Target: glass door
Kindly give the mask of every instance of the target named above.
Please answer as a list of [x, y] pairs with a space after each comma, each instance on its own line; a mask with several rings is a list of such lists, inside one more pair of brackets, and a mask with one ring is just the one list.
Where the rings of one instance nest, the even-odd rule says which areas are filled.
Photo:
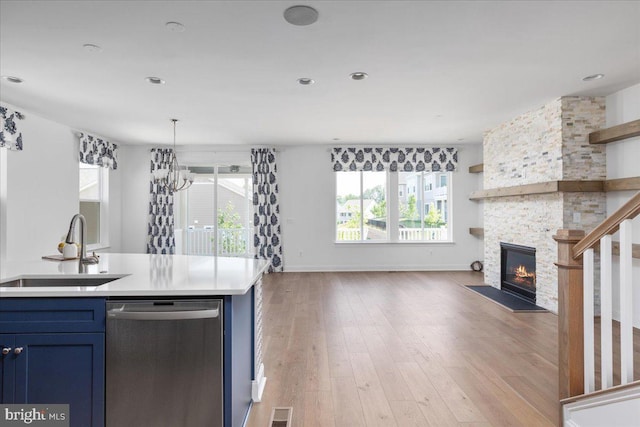
[[217, 165], [212, 167], [188, 167], [196, 175], [193, 185], [186, 190], [178, 193], [176, 222], [179, 226], [176, 230], [177, 253], [190, 255], [243, 256], [251, 256], [253, 247], [252, 242], [253, 227], [251, 221], [253, 215], [251, 171], [249, 166], [227, 165]]

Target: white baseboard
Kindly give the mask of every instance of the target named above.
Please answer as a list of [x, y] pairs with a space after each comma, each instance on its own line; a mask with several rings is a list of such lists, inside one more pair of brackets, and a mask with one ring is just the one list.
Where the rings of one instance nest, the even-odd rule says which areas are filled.
[[252, 381], [252, 398], [253, 402], [260, 402], [265, 388], [267, 379], [264, 375], [264, 366], [265, 365], [261, 364], [257, 374], [256, 379]]
[[378, 271], [471, 271], [469, 264], [459, 265], [461, 264], [442, 264], [435, 266], [426, 266], [422, 264], [418, 265], [357, 265], [349, 266], [327, 265], [323, 266], [313, 265], [291, 265], [285, 263], [285, 272], [355, 272]]

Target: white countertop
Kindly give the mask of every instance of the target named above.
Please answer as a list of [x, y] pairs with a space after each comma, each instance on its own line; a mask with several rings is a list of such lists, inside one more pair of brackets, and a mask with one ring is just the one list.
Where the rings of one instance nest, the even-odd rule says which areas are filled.
[[0, 297], [87, 297], [110, 296], [188, 296], [241, 295], [246, 293], [266, 269], [268, 265], [266, 261], [246, 258], [233, 258], [202, 256], [102, 253], [99, 264], [87, 266], [87, 273], [78, 274], [78, 260], [59, 261], [35, 260], [8, 263], [2, 266], [0, 283], [6, 282], [21, 278], [74, 278], [119, 277], [118, 279], [100, 286], [54, 287], [0, 287]]

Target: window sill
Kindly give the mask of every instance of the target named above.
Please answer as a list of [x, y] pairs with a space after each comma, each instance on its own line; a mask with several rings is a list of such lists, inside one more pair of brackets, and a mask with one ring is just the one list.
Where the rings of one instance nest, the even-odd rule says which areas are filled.
[[456, 242], [451, 240], [441, 241], [381, 241], [368, 240], [366, 241], [334, 241], [334, 244], [339, 245], [427, 245], [425, 246], [434, 245], [452, 245]]

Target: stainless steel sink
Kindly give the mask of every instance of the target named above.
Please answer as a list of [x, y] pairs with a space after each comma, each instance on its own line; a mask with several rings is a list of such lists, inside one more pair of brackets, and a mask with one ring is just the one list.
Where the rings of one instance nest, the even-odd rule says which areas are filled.
[[10, 281], [4, 283], [0, 283], [0, 287], [92, 287], [99, 286], [121, 278], [119, 277], [102, 277], [92, 278], [64, 277], [58, 278], [23, 278]]

